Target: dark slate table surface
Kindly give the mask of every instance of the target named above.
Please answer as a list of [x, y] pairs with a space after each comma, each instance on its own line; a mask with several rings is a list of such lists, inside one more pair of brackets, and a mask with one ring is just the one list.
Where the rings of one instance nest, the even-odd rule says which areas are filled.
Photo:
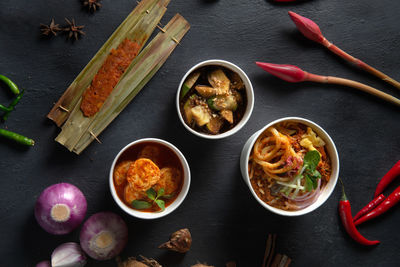
[[[247, 138], [270, 121], [287, 116], [300, 116], [318, 123], [332, 136], [340, 155], [340, 173], [355, 212], [371, 199], [378, 180], [400, 158], [399, 109], [370, 95], [343, 87], [310, 83], [289, 84], [268, 75], [255, 65], [254, 61], [295, 64], [310, 72], [349, 78], [366, 83], [400, 98], [400, 93], [397, 89], [351, 66], [322, 47], [305, 39], [295, 28], [287, 14], [289, 9], [317, 21], [327, 38], [346, 51], [399, 80], [400, 38], [399, 1], [360, 1], [318, 0], [282, 5], [262, 0], [245, 1], [233, 0], [172, 0], [162, 22], [166, 23], [178, 11], [191, 23], [191, 29], [166, 63], [135, 99], [101, 135], [102, 144], [92, 143], [80, 157], [70, 152], [53, 140], [60, 130], [45, 117], [54, 103], [115, 29], [137, 4], [131, 0], [103, 0], [101, 10], [92, 15], [84, 11], [78, 1], [2, 0], [0, 12], [0, 73], [8, 76], [27, 91], [17, 109], [1, 127], [25, 134], [36, 140], [36, 146], [26, 149], [0, 139], [0, 244], [1, 266], [33, 266], [39, 261], [49, 258], [53, 249], [63, 242], [78, 241], [79, 229], [65, 236], [51, 236], [39, 227], [33, 216], [35, 200], [44, 188], [57, 182], [68, 182], [77, 185], [86, 195], [88, 203], [87, 217], [99, 211], [110, 210], [122, 215], [129, 227], [129, 242], [123, 253], [124, 257], [142, 255], [157, 258], [164, 266], [189, 266], [199, 261], [222, 267], [229, 260], [235, 260], [239, 266], [261, 266], [267, 233], [278, 233], [277, 251], [293, 258], [293, 266], [396, 266], [400, 260], [398, 223], [400, 219], [400, 207], [358, 229], [368, 238], [381, 240], [382, 244], [373, 248], [365, 248], [352, 241], [340, 225], [337, 209], [341, 191], [339, 186], [326, 203], [313, 213], [297, 218], [280, 217], [263, 209], [251, 195], [239, 173], [239, 154]], [[145, 221], [129, 217], [114, 203], [108, 188], [108, 173], [112, 160], [119, 150], [129, 142], [144, 137], [162, 138], [176, 145], [186, 156], [192, 170], [192, 184], [186, 200], [175, 212], [159, 220]], [[243, 129], [232, 137], [216, 141], [199, 139], [185, 130], [178, 119], [175, 107], [175, 94], [181, 78], [190, 67], [201, 61], [213, 58], [228, 60], [240, 66], [249, 76], [253, 84], [256, 99], [253, 114]], [[75, 18], [78, 24], [85, 24], [86, 36], [74, 43], [65, 40], [65, 36], [49, 39], [40, 38], [38, 25], [54, 19], [62, 25], [64, 17]], [[185, 256], [157, 249], [157, 245], [168, 239], [171, 232], [187, 226], [193, 235], [192, 249]], [[91, 259], [86, 266], [114, 266], [116, 261], [97, 262]], [[11, 96], [1, 89], [1, 102], [8, 102]], [[400, 185], [397, 180], [387, 192]]]

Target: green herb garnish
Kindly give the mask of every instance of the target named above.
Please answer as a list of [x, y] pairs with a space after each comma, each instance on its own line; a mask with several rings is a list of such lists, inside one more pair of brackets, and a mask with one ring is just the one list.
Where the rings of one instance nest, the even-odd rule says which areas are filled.
[[147, 209], [152, 207], [155, 202], [157, 205], [161, 210], [161, 211], [165, 210], [165, 204], [164, 200], [160, 199], [162, 197], [168, 197], [164, 196], [165, 192], [164, 188], [160, 188], [157, 193], [153, 188], [149, 188], [146, 192], [147, 197], [151, 200], [153, 201], [149, 202], [142, 200], [135, 200], [131, 203], [133, 208], [138, 209]]
[[317, 150], [313, 150], [308, 152], [307, 152], [303, 160], [303, 175], [305, 179], [305, 185], [306, 191], [312, 191], [312, 190], [317, 188], [318, 184], [318, 179], [322, 178], [321, 177], [321, 175], [316, 169], [316, 168], [320, 160], [320, 155], [318, 151]]
[[152, 207], [152, 203], [146, 202], [148, 201], [138, 200], [133, 200], [132, 202], [132, 206], [133, 208], [141, 210], [142, 209], [147, 209], [151, 207]]

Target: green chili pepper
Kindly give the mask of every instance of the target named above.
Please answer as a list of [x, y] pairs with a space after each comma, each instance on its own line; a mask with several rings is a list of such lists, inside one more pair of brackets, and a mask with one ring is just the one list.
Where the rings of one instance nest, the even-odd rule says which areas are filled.
[[[6, 110], [4, 115], [3, 116], [3, 121], [6, 121], [8, 117], [11, 112], [12, 111], [13, 111], [15, 107], [18, 103], [22, 97], [24, 93], [24, 89], [12, 102], [7, 109], [9, 110]], [[1, 110], [1, 106], [0, 108]]]
[[7, 113], [12, 111], [13, 109], [14, 108], [7, 107], [1, 104], [0, 105], [0, 111], [6, 112]]
[[2, 81], [8, 86], [12, 93], [16, 94], [14, 95], [18, 95], [20, 94], [20, 90], [19, 90], [17, 85], [8, 78], [5, 76], [4, 75], [0, 75], [0, 80]]
[[27, 137], [21, 135], [4, 129], [0, 129], [0, 136], [4, 136], [3, 137], [14, 141], [20, 144], [29, 146], [33, 146], [35, 142], [31, 139]]

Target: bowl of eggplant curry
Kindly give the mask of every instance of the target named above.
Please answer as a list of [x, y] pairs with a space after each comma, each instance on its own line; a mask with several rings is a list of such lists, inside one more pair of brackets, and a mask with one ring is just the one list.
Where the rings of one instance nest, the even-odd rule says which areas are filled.
[[179, 98], [178, 105], [180, 118], [186, 128], [193, 133], [199, 136], [212, 139], [221, 138], [231, 135], [238, 131], [245, 123], [248, 119], [252, 110], [253, 104], [253, 94], [250, 81], [241, 69], [234, 64], [224, 61], [217, 60], [202, 62], [191, 69], [185, 76], [181, 83], [178, 93], [177, 98]]

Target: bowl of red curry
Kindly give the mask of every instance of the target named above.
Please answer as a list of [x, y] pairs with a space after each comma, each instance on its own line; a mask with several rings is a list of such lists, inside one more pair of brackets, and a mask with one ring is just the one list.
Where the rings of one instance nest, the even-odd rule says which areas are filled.
[[162, 217], [174, 211], [184, 200], [188, 192], [190, 184], [190, 168], [183, 154], [175, 146], [168, 142], [160, 139], [152, 138], [145, 138], [133, 142], [127, 145], [118, 153], [113, 162], [110, 170], [109, 179], [109, 183], [112, 196], [120, 208], [130, 215], [143, 219], [154, 219]]

